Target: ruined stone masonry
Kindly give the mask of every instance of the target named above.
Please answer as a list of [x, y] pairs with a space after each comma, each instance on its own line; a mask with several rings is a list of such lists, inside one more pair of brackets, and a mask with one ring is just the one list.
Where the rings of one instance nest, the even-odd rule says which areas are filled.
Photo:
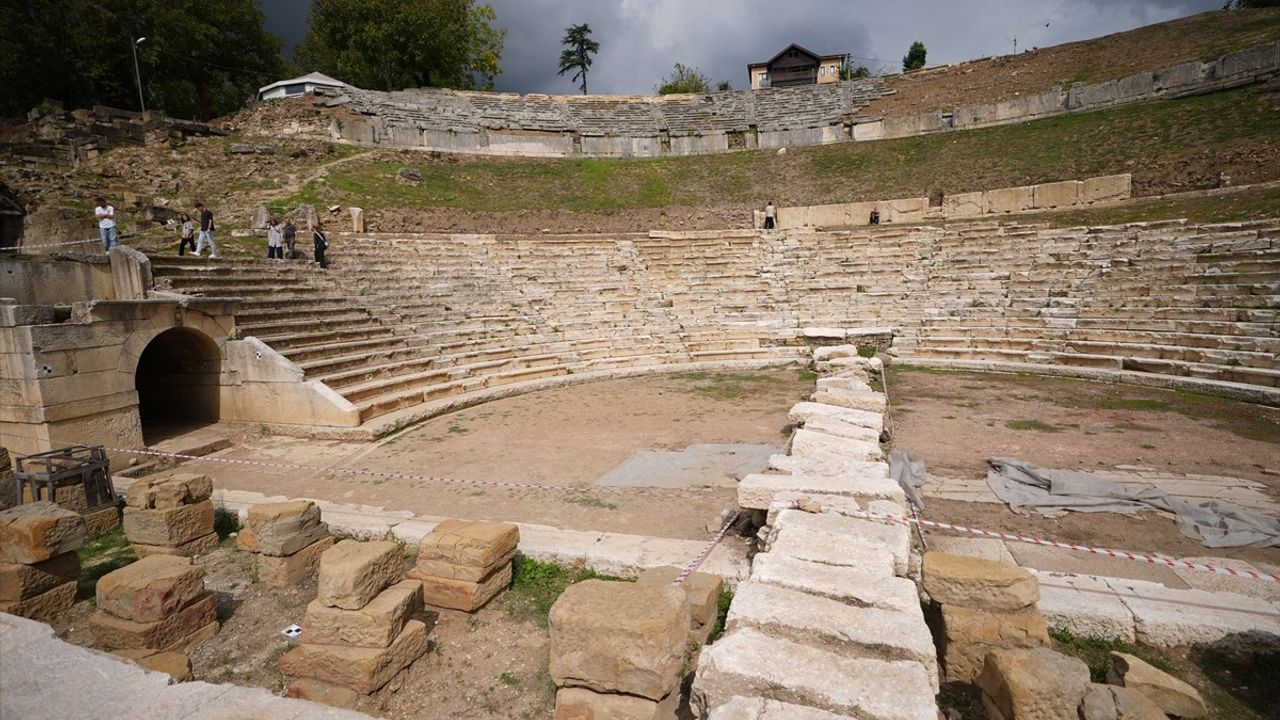
[[420, 540], [416, 564], [405, 576], [421, 583], [424, 603], [430, 606], [474, 612], [510, 586], [512, 578], [512, 563], [519, 541], [519, 528], [513, 523], [479, 522], [445, 519]]
[[216, 600], [204, 587], [204, 569], [187, 558], [166, 554], [156, 554], [144, 557], [99, 579], [96, 586], [96, 602], [98, 609], [89, 620], [89, 627], [97, 646], [112, 650], [143, 650], [184, 653], [193, 645], [216, 634], [219, 628]]
[[128, 489], [123, 520], [124, 532], [140, 559], [155, 554], [177, 555], [189, 557], [202, 554], [216, 547], [219, 538], [214, 530], [214, 511], [211, 499], [212, 483], [208, 476], [183, 473], [162, 477], [144, 478], [133, 483]]
[[320, 557], [316, 598], [308, 605], [302, 624], [301, 644], [280, 657], [278, 665], [286, 680], [286, 694], [338, 706], [351, 706], [363, 695], [374, 693], [428, 650], [428, 626], [414, 617], [422, 608], [422, 583], [403, 578], [403, 559], [399, 544], [387, 541], [364, 542], [345, 540], [324, 551]]
[[256, 505], [248, 510], [244, 528], [237, 534], [237, 543], [240, 548], [255, 554], [259, 581], [274, 587], [286, 587], [294, 585], [316, 573], [322, 553], [335, 544], [326, 523], [321, 522], [321, 511], [315, 503], [307, 500], [291, 501]]
[[46, 501], [19, 505], [0, 512], [0, 612], [36, 619], [45, 619], [70, 608], [74, 602], [81, 564], [77, 552], [87, 536], [86, 524], [79, 514]]

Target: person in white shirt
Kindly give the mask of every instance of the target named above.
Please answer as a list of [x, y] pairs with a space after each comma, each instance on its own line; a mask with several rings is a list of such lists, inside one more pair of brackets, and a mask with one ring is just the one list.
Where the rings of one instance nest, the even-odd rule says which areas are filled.
[[765, 207], [764, 229], [775, 229], [776, 208], [771, 200]]
[[115, 219], [115, 210], [113, 206], [109, 205], [104, 197], [98, 196], [96, 200], [95, 216], [97, 220], [104, 252], [109, 252], [116, 244], [117, 233]]

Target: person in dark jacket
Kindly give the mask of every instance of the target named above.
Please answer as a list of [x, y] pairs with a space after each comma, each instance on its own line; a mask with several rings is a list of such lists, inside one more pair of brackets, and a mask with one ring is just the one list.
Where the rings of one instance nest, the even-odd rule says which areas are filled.
[[283, 229], [283, 236], [285, 248], [286, 259], [292, 260], [296, 259], [295, 245], [296, 241], [296, 228], [291, 217], [286, 217]]
[[322, 223], [317, 221], [313, 231], [314, 255], [316, 264], [323, 268], [327, 268], [327, 261], [325, 255], [325, 250], [328, 246], [327, 239], [323, 231]]

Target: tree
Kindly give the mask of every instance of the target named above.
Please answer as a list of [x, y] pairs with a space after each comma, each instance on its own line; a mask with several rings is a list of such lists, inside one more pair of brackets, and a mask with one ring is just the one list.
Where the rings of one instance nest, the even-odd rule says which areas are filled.
[[475, 5], [473, 0], [312, 0], [308, 34], [296, 52], [300, 64], [360, 87], [395, 90], [411, 87], [443, 87], [461, 89], [491, 89], [496, 75], [500, 72], [499, 62], [506, 30], [492, 27], [497, 15], [490, 5]]
[[205, 119], [235, 111], [253, 98], [257, 88], [282, 77], [287, 68], [280, 54], [282, 40], [262, 29], [263, 17], [254, 0], [111, 0], [53, 0], [37, 3], [0, 0], [0, 21], [6, 29], [0, 47], [0, 113], [9, 116], [21, 115], [48, 96], [72, 108], [98, 104], [134, 110], [139, 105], [131, 47], [136, 38], [147, 38], [138, 47], [138, 68], [148, 109], [161, 109], [172, 115]]
[[587, 23], [579, 25], [572, 25], [566, 29], [562, 44], [567, 47], [561, 52], [558, 75], [562, 76], [571, 70], [575, 71], [572, 80], [576, 82], [580, 81], [580, 87], [582, 94], [587, 95], [587, 73], [592, 63], [592, 56], [599, 51], [599, 43], [590, 39], [591, 29]]
[[846, 62], [840, 69], [840, 80], [850, 80], [870, 77], [870, 71], [865, 65], [853, 66], [850, 62]]
[[680, 63], [676, 63], [672, 74], [665, 78], [657, 90], [659, 95], [690, 93], [703, 93], [710, 92], [710, 80], [696, 68], [685, 66]]
[[1280, 7], [1280, 0], [1230, 0], [1223, 9], [1234, 9], [1232, 10], [1255, 8]]
[[730, 81], [726, 80], [722, 80], [717, 83], [716, 88], [717, 91], [730, 91], [733, 89]]
[[907, 72], [924, 67], [926, 60], [926, 49], [923, 43], [919, 41], [915, 41], [910, 47], [908, 53], [903, 59], [903, 71]]

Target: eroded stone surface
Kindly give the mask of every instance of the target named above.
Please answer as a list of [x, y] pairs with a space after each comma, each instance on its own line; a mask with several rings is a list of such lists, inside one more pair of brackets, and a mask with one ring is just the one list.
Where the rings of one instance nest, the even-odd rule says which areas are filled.
[[987, 655], [977, 682], [981, 692], [984, 706], [999, 713], [998, 717], [1010, 720], [1079, 720], [1078, 709], [1090, 686], [1088, 666], [1082, 661], [1044, 648], [1028, 649], [997, 649]]
[[936, 603], [959, 605], [997, 612], [1019, 610], [1035, 604], [1039, 599], [1039, 586], [1036, 576], [1024, 569], [982, 559], [937, 552], [927, 552], [923, 559], [923, 587]]
[[915, 583], [909, 579], [889, 576], [883, 573], [869, 573], [856, 567], [838, 566], [802, 560], [775, 552], [757, 554], [753, 561], [750, 579], [754, 582], [769, 584], [832, 599], [855, 607], [872, 607], [890, 610], [913, 606], [920, 607]]
[[77, 550], [82, 546], [87, 534], [85, 522], [79, 514], [50, 502], [44, 501], [19, 505], [0, 511], [0, 560], [11, 563], [28, 564], [43, 562], [55, 556]]
[[256, 558], [260, 582], [275, 587], [286, 587], [294, 585], [317, 572], [321, 555], [335, 544], [335, 539], [330, 535], [289, 556], [279, 557], [259, 554]]
[[243, 550], [278, 557], [288, 556], [298, 552], [329, 535], [328, 526], [322, 522], [320, 508], [313, 502], [304, 499], [278, 503], [266, 503], [253, 506], [248, 511], [245, 526], [237, 535], [237, 543]]
[[421, 582], [424, 601], [428, 605], [459, 610], [472, 613], [482, 607], [510, 585], [513, 574], [513, 567], [509, 563], [499, 567], [487, 577], [479, 581], [472, 581], [443, 578], [425, 574], [415, 568], [406, 573], [408, 577]]
[[[689, 601], [693, 629], [697, 631], [710, 629], [716, 618], [719, 597], [724, 587], [723, 580], [717, 575], [701, 572], [693, 572], [688, 575], [679, 587], [684, 591]], [[664, 586], [671, 585], [682, 570], [673, 566], [665, 566], [644, 571], [637, 579], [637, 584], [650, 584]]]
[[354, 540], [343, 540], [324, 552], [320, 557], [317, 591], [317, 601], [327, 606], [351, 610], [359, 610], [385, 588], [401, 579], [403, 572], [403, 560], [397, 543], [386, 541], [363, 542]]
[[1038, 610], [1031, 608], [1011, 613], [995, 613], [952, 605], [942, 605], [941, 611], [946, 680], [954, 682], [967, 682], [977, 677], [983, 666], [984, 658], [993, 650], [1005, 648], [1034, 648], [1050, 644], [1045, 620]]
[[679, 702], [679, 692], [673, 692], [660, 702], [635, 696], [612, 693], [599, 693], [583, 688], [559, 688], [555, 698], [554, 720], [675, 720]]
[[281, 656], [278, 665], [282, 674], [289, 677], [310, 678], [347, 688], [365, 695], [375, 692], [399, 672], [425, 653], [428, 648], [428, 631], [424, 623], [411, 619], [388, 648], [370, 648], [330, 645], [302, 644]]
[[384, 590], [360, 610], [346, 610], [328, 607], [316, 599], [308, 604], [303, 622], [306, 643], [378, 648], [388, 647], [400, 633], [412, 615], [422, 608], [422, 586], [417, 580], [404, 580]]
[[77, 579], [80, 571], [80, 563], [78, 553], [68, 552], [34, 564], [8, 563], [0, 563], [0, 603], [23, 600], [43, 593], [57, 586]]
[[160, 650], [182, 649], [193, 643], [211, 636], [217, 632], [216, 603], [212, 594], [207, 593], [177, 612], [157, 621], [142, 623], [121, 618], [101, 610], [94, 613], [89, 622], [89, 627], [97, 644], [102, 647], [111, 649], [132, 648], [148, 648]]
[[131, 543], [155, 546], [178, 546], [214, 533], [212, 502], [207, 499], [196, 503], [161, 509], [144, 509], [136, 507], [126, 507], [123, 516], [124, 533]]
[[1151, 700], [1167, 714], [1183, 718], [1202, 718], [1208, 710], [1199, 692], [1189, 684], [1164, 672], [1135, 656], [1119, 652], [1112, 652], [1108, 682], [1136, 691]]
[[848, 716], [840, 715], [817, 709], [755, 697], [734, 696], [727, 703], [713, 709], [706, 720], [845, 720]]
[[117, 617], [142, 623], [157, 621], [175, 613], [204, 593], [204, 569], [184, 558], [165, 555], [155, 555], [141, 559], [107, 574], [98, 580], [95, 591], [97, 608]]

